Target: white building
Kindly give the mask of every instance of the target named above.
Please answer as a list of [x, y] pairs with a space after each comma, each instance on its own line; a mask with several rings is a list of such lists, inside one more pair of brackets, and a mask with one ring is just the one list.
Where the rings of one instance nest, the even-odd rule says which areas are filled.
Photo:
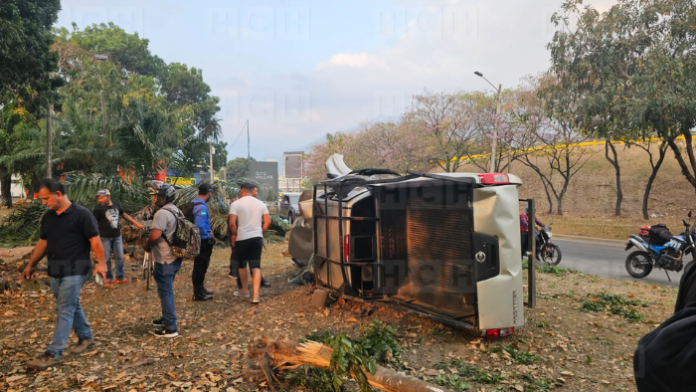
[[[20, 177], [16, 175], [12, 175], [11, 180], [11, 197], [14, 199], [18, 199], [25, 198], [25, 195], [23, 191], [23, 187], [22, 186]], [[2, 196], [1, 192], [3, 191], [0, 188], [0, 196]]]
[[279, 177], [279, 188], [286, 192], [302, 192], [302, 183], [303, 179], [302, 172], [304, 160], [304, 151], [296, 151], [294, 152], [283, 152], [283, 175]]

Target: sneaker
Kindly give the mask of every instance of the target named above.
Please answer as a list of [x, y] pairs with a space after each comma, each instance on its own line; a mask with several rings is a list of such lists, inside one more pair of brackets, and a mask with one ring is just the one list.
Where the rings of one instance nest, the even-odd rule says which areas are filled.
[[124, 278], [125, 279], [118, 280], [120, 279], [115, 280], [115, 283], [118, 284], [127, 284], [131, 282], [129, 280]]
[[231, 273], [228, 275], [228, 278], [232, 279], [236, 279], [237, 277], [237, 276]]
[[113, 284], [113, 279], [106, 279], [105, 281], [104, 279], [104, 284]]
[[71, 352], [75, 354], [80, 354], [85, 351], [93, 345], [94, 341], [93, 339], [88, 340], [80, 339], [79, 338], [78, 344], [71, 348]]
[[255, 300], [251, 300], [251, 304], [254, 305], [259, 305], [261, 302], [261, 298], [259, 298]]
[[271, 287], [271, 284], [268, 282], [267, 281], [263, 281], [261, 284], [261, 287]]
[[163, 337], [172, 338], [178, 336], [178, 334], [177, 330], [170, 330], [166, 328], [163, 328], [159, 330], [154, 332], [155, 336], [159, 337]]
[[158, 327], [162, 327], [163, 325], [163, 317], [161, 317], [152, 321], [152, 325]]
[[48, 352], [44, 352], [35, 359], [30, 361], [26, 363], [27, 369], [39, 371], [43, 371], [50, 367], [60, 366], [61, 361], [53, 358]]
[[250, 292], [244, 293], [240, 291], [234, 291], [233, 294], [236, 297], [242, 297], [249, 298], [250, 296]]

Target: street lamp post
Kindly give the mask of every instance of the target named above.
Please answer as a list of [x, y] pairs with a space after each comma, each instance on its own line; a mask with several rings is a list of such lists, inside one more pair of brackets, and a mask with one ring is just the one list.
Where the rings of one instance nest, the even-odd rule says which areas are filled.
[[[500, 83], [497, 89], [496, 117], [494, 127], [494, 131], [492, 143], [492, 147], [491, 162], [489, 172], [495, 172], [495, 160], [497, 140], [499, 121], [499, 116], [501, 100], [501, 89], [502, 85]], [[497, 88], [489, 81], [484, 77], [482, 73], [475, 71], [475, 75], [483, 78], [487, 82], [495, 89]]]

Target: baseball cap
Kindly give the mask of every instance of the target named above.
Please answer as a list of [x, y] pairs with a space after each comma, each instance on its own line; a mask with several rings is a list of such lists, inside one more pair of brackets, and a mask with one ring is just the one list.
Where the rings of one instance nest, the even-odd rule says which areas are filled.
[[97, 192], [97, 196], [109, 196], [111, 195], [109, 190], [107, 189], [102, 189]]
[[201, 195], [205, 195], [212, 192], [212, 185], [208, 183], [201, 183], [199, 186], [199, 194]]

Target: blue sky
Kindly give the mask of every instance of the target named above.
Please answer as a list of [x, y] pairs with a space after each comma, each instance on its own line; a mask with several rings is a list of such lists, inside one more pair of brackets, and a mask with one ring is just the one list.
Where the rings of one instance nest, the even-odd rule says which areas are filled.
[[[453, 0], [301, 1], [223, 1], [103, 0], [99, 1], [63, 0], [58, 25], [68, 27], [74, 22], [81, 28], [94, 23], [114, 22], [125, 30], [150, 40], [150, 51], [168, 62], [179, 62], [202, 69], [205, 80], [220, 99], [223, 139], [231, 145], [248, 119], [250, 124], [251, 155], [257, 159], [280, 159], [283, 152], [306, 148], [329, 132], [352, 130], [362, 122], [395, 117], [407, 110], [412, 95], [425, 91], [490, 90], [487, 83], [473, 74], [477, 69], [494, 83], [501, 83], [505, 89], [515, 87], [525, 75], [536, 74], [549, 68], [549, 56], [545, 46], [552, 39], [554, 28], [548, 20], [563, 2], [558, 0], [537, 0], [457, 1]], [[228, 150], [228, 157], [247, 156], [245, 134]], [[590, 3], [602, 12], [612, 4], [614, 0], [598, 0]]]

